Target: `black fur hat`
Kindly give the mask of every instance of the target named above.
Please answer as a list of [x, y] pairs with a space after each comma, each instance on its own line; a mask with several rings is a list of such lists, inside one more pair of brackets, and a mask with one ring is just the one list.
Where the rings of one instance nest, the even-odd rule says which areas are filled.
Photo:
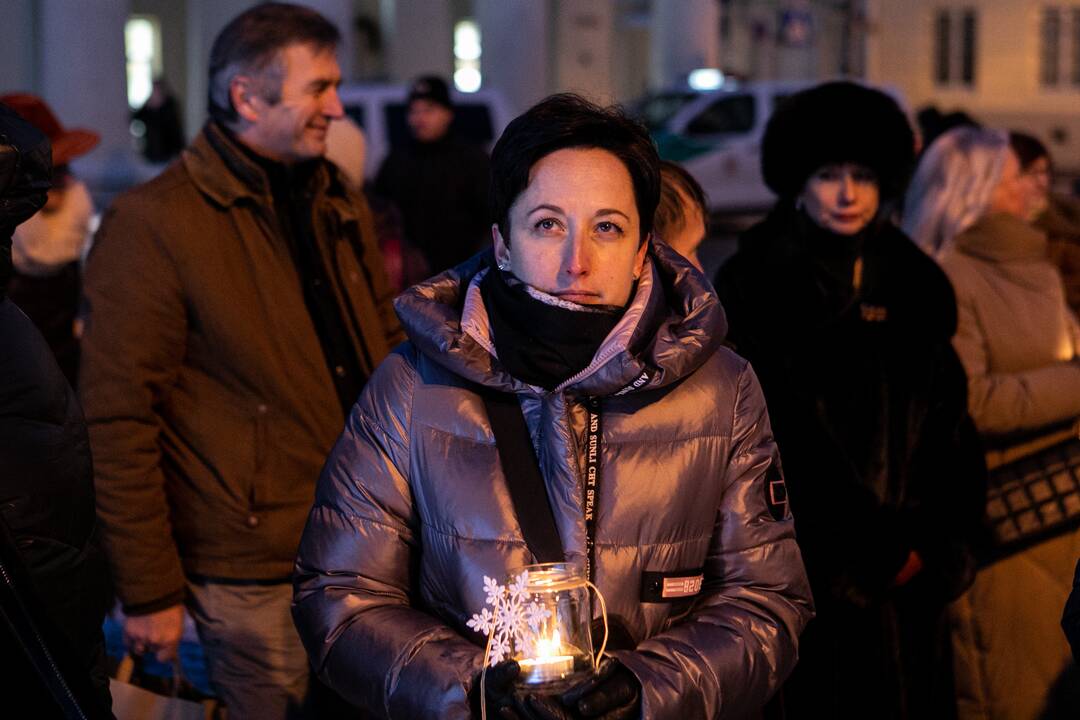
[[823, 165], [850, 162], [867, 166], [877, 174], [882, 200], [894, 199], [903, 193], [915, 159], [914, 135], [907, 118], [894, 100], [883, 92], [854, 83], [840, 81], [822, 84], [795, 94], [781, 102], [767, 124], [762, 147], [762, 169], [765, 182], [780, 198], [792, 198], [801, 192], [808, 178]]

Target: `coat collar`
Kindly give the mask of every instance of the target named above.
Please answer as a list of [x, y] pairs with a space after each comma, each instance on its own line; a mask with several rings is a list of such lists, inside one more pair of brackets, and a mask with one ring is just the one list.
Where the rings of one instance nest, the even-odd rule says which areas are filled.
[[1042, 261], [1046, 260], [1048, 243], [1045, 234], [1028, 223], [1010, 214], [1004, 213], [995, 213], [983, 217], [955, 238], [955, 251], [973, 257], [991, 262]]
[[[238, 141], [214, 121], [208, 121], [190, 146], [183, 151], [181, 159], [193, 182], [200, 191], [221, 207], [229, 207], [245, 200], [272, 205], [270, 184], [265, 172], [237, 145]], [[357, 220], [356, 208], [347, 198], [348, 191], [335, 167], [327, 161], [322, 161], [312, 180], [316, 197], [326, 196], [343, 220]]]
[[[623, 318], [611, 332], [588, 367], [553, 391], [600, 397], [663, 387], [691, 374], [715, 352], [726, 334], [726, 319], [711, 285], [690, 263], [662, 243], [651, 244], [646, 272]], [[494, 266], [490, 250], [405, 292], [395, 301], [395, 308], [411, 341], [427, 356], [465, 379], [500, 391], [542, 393], [540, 389], [521, 382], [504, 370], [494, 355], [486, 313], [478, 292], [470, 292], [481, 273]]]

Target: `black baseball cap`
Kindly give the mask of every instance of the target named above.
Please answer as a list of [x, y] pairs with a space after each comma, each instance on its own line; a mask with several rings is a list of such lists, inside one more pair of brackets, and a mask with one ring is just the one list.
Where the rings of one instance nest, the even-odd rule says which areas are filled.
[[418, 99], [429, 100], [452, 110], [453, 106], [446, 81], [437, 76], [432, 75], [428, 76], [422, 76], [414, 80], [410, 88], [408, 98], [409, 103]]

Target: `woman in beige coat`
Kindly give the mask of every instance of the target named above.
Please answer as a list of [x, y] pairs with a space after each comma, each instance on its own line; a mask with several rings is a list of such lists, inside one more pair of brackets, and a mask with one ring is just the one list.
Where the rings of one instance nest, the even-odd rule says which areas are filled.
[[[1060, 275], [1047, 258], [1046, 237], [1027, 222], [1040, 200], [1035, 184], [1023, 174], [1006, 132], [960, 127], [943, 135], [930, 147], [919, 165], [905, 204], [904, 229], [925, 250], [937, 258], [955, 287], [959, 316], [954, 345], [969, 376], [969, 409], [979, 429], [986, 436], [1038, 428], [1080, 416], [1080, 328], [1066, 304]], [[1070, 587], [1073, 565], [1080, 550], [1080, 531], [1059, 536], [985, 567], [972, 588], [953, 607], [952, 620], [960, 718], [1035, 718], [1047, 708], [1049, 693], [1070, 663], [1069, 651], [1057, 623]]]

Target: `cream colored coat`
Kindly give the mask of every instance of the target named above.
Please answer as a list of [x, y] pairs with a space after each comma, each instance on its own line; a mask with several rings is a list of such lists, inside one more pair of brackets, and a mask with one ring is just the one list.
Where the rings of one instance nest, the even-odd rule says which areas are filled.
[[[960, 319], [954, 345], [969, 375], [969, 405], [974, 420], [983, 433], [1030, 429], [1080, 414], [1080, 366], [1076, 359], [1080, 338], [1076, 319], [1066, 307], [1061, 278], [1046, 257], [1046, 237], [1022, 221], [1004, 214], [986, 217], [956, 239], [955, 250], [941, 262], [956, 291]], [[1080, 550], [1079, 531], [1060, 536], [990, 565], [979, 572], [973, 587], [954, 604], [951, 611], [959, 716], [962, 720], [1027, 720], [1041, 716], [1050, 692], [1072, 660], [1058, 622], [1071, 585], [1073, 569]]]
[[1080, 339], [1080, 326], [1066, 304], [1061, 276], [1047, 258], [1046, 236], [1020, 220], [1002, 213], [985, 217], [955, 239], [955, 249], [941, 261], [955, 289], [958, 308], [958, 329], [953, 343], [969, 377], [969, 409], [977, 426], [982, 433], [1000, 433], [1034, 428], [1080, 415], [1080, 362], [1076, 361]]

